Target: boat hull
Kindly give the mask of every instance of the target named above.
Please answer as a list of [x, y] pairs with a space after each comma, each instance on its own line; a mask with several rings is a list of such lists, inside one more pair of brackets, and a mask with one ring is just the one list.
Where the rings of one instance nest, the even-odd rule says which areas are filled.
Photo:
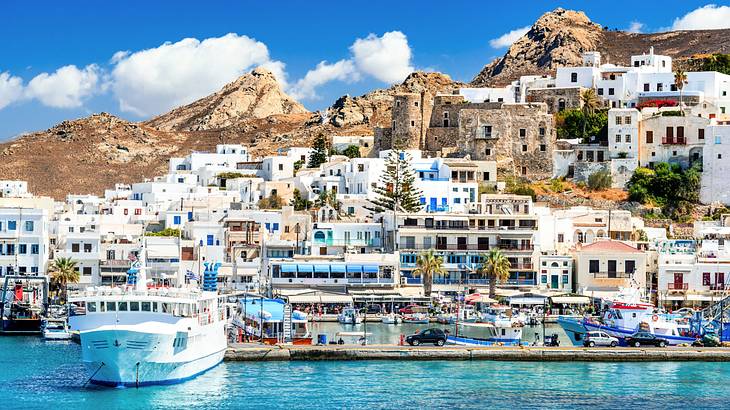
[[[574, 346], [583, 346], [584, 335], [588, 331], [602, 331], [622, 341], [627, 337], [637, 332], [637, 329], [628, 329], [603, 325], [601, 323], [578, 319], [558, 317], [558, 323], [563, 329], [570, 339]], [[658, 334], [654, 335], [667, 340], [669, 345], [690, 344], [697, 339], [690, 337], [677, 336]]]
[[223, 329], [223, 322], [207, 325], [208, 330], [198, 334], [182, 347], [176, 338], [181, 334], [174, 332], [149, 332], [124, 329], [109, 329], [81, 332], [82, 359], [89, 375], [91, 383], [109, 386], [140, 386], [160, 384], [173, 384], [188, 380], [218, 365], [223, 359], [226, 347], [225, 335]]

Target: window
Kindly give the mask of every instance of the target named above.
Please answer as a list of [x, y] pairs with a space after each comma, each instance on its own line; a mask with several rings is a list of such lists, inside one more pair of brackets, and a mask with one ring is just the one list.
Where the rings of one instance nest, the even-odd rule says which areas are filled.
[[80, 249], [80, 245], [77, 243], [72, 243], [71, 248], [72, 252], [77, 253], [78, 253]]
[[214, 244], [214, 235], [207, 235], [206, 240], [206, 244], [209, 246], [213, 246]]
[[522, 171], [522, 175], [527, 175], [527, 167], [523, 166], [521, 170]]
[[92, 313], [96, 312], [97, 308], [97, 302], [88, 302], [86, 307], [88, 313]]
[[599, 260], [590, 260], [589, 263], [589, 273], [598, 273], [600, 264], [599, 265]]
[[609, 88], [608, 93], [610, 95], [614, 95], [614, 88]]
[[622, 125], [622, 117], [618, 116], [616, 116], [615, 119], [615, 124], [618, 125]]
[[410, 123], [410, 124], [412, 127], [415, 126], [415, 121], [412, 120]]
[[146, 312], [150, 312], [151, 310], [151, 302], [141, 302], [141, 311]]
[[128, 305], [129, 304], [125, 301], [123, 302], [118, 302], [118, 311], [127, 311]]
[[485, 150], [485, 154], [486, 156], [490, 156], [491, 154], [491, 150], [490, 148], [486, 148]]
[[32, 232], [34, 229], [34, 222], [32, 221], [26, 221], [25, 224], [25, 228], [26, 232]]
[[578, 81], [578, 74], [576, 72], [572, 72], [574, 73], [571, 73], [571, 82], [575, 83], [576, 82]]
[[663, 91], [663, 84], [661, 83], [657, 83], [657, 87], [656, 87], [658, 92]]
[[520, 129], [519, 130], [519, 136], [521, 137], [525, 137], [526, 135], [526, 129], [522, 128]]
[[92, 251], [92, 244], [84, 244], [84, 253], [91, 253]]
[[626, 116], [624, 121], [626, 125], [630, 125], [631, 123], [631, 116]]
[[721, 144], [721, 138], [718, 134], [718, 136], [715, 136], [715, 144], [717, 145]]
[[522, 152], [527, 152], [528, 148], [527, 144], [523, 144], [522, 147]]
[[626, 143], [630, 143], [631, 141], [631, 135], [625, 135], [625, 141]]
[[614, 142], [618, 143], [621, 143], [621, 135], [619, 134], [617, 135], [616, 136], [616, 141]]
[[698, 139], [703, 140], [704, 140], [705, 136], [705, 130], [703, 129], [698, 129]]
[[600, 96], [604, 95], [604, 89], [602, 88], [598, 88], [597, 94]]
[[710, 272], [703, 272], [702, 281], [702, 285], [705, 286], [709, 286], [711, 285], [710, 278]]
[[125, 208], [123, 212], [124, 215], [128, 215], [129, 214], [129, 210]]
[[563, 275], [562, 278], [562, 283], [564, 284], [568, 284], [569, 282], [569, 276], [567, 275]]
[[644, 82], [643, 87], [644, 92], [646, 92], [650, 91], [650, 85], [649, 83], [645, 83]]
[[646, 143], [648, 144], [653, 143], [653, 131], [648, 131], [647, 129], [646, 134]]
[[490, 125], [486, 125], [482, 127], [483, 132], [483, 136], [486, 138], [490, 138], [492, 135], [492, 126]]
[[672, 155], [675, 156], [677, 156], [677, 151], [675, 151], [677, 150], [673, 151]]
[[138, 208], [135, 208], [134, 212], [134, 216], [135, 215], [137, 216], [142, 215], [142, 209]]
[[396, 107], [400, 107], [401, 102], [400, 101], [396, 101]]
[[86, 276], [91, 276], [92, 274], [92, 268], [90, 267], [83, 267], [83, 275]]
[[116, 303], [114, 302], [106, 302], [106, 310], [109, 311], [116, 311]]
[[136, 301], [133, 301], [129, 302], [129, 310], [132, 311], [139, 311], [140, 309], [140, 302]]
[[39, 245], [37, 244], [31, 244], [31, 254], [38, 254], [39, 252]]
[[13, 220], [9, 220], [7, 223], [7, 229], [10, 231], [15, 231], [17, 228], [17, 222]]
[[546, 131], [545, 127], [540, 127], [539, 130], [539, 134], [542, 138], [543, 137], [546, 135]]
[[415, 107], [418, 107], [419, 106], [419, 102], [417, 101], [415, 101], [414, 104]]
[[670, 90], [673, 91], [677, 91], [677, 86], [674, 84], [670, 84]]
[[564, 234], [560, 233], [561, 234], [558, 234], [557, 238], [557, 242], [559, 243], [563, 243], [564, 241]]
[[178, 225], [182, 224], [181, 223], [181, 216], [177, 215], [173, 217], [173, 224]]
[[544, 144], [540, 144], [540, 150], [541, 152], [545, 152], [546, 150], [546, 145]]
[[69, 226], [68, 228], [68, 232], [71, 233], [75, 232], [74, 231], [74, 227], [73, 226]]
[[717, 154], [717, 159], [722, 159], [722, 154]]
[[19, 244], [18, 251], [19, 254], [26, 254], [27, 252], [27, 245], [25, 244]]
[[284, 167], [283, 168], [283, 164], [278, 164], [278, 169], [279, 171], [283, 171]]

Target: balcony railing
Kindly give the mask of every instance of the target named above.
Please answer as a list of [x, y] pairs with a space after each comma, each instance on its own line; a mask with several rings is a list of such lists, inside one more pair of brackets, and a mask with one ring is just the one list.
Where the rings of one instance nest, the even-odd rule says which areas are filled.
[[436, 250], [455, 251], [487, 251], [491, 249], [500, 249], [504, 251], [511, 252], [530, 251], [534, 249], [533, 245], [508, 246], [491, 244], [435, 244], [429, 245], [409, 243], [402, 243], [398, 246], [400, 250], [428, 250], [432, 249]]
[[595, 278], [606, 278], [610, 279], [617, 278], [622, 279], [627, 278], [631, 278], [633, 273], [629, 272], [628, 272], [603, 271], [605, 272], [593, 272], [594, 279]]
[[688, 288], [688, 283], [668, 283], [668, 289], [671, 290], [687, 290]]
[[724, 291], [728, 289], [728, 285], [721, 283], [715, 283], [717, 284], [712, 284], [708, 287], [710, 287], [710, 290], [717, 291]]
[[512, 225], [506, 226], [480, 226], [458, 225], [428, 225], [422, 224], [410, 225], [400, 224], [399, 229], [417, 229], [450, 230], [458, 230], [481, 231], [491, 230], [496, 231], [531, 231], [537, 229], [537, 225], [527, 226], [516, 226]]
[[686, 145], [687, 141], [685, 137], [676, 137], [676, 136], [672, 138], [666, 136], [662, 138], [662, 144], [667, 145]]

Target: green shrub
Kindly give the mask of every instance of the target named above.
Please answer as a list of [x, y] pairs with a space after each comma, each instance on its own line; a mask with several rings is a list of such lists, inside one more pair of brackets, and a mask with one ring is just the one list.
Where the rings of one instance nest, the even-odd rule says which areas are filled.
[[589, 176], [587, 183], [588, 189], [595, 191], [600, 191], [605, 190], [610, 188], [612, 184], [612, 177], [608, 171], [597, 171]]

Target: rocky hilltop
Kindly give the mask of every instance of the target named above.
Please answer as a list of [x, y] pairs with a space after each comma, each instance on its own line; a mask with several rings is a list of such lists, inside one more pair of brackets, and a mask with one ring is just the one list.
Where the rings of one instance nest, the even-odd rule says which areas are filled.
[[552, 74], [559, 67], [583, 64], [581, 54], [586, 51], [601, 51], [603, 63], [629, 64], [630, 56], [648, 52], [652, 45], [656, 53], [672, 56], [679, 65], [695, 54], [714, 53], [730, 53], [730, 44], [727, 40], [730, 35], [730, 29], [714, 30], [678, 31], [662, 33], [642, 34], [610, 30], [593, 22], [582, 12], [563, 9], [559, 8], [540, 17], [532, 26], [525, 35], [512, 44], [505, 55], [486, 65], [475, 77], [471, 83], [474, 86], [496, 86], [505, 85], [522, 75], [535, 74]]
[[304, 106], [283, 92], [273, 74], [268, 70], [262, 67], [258, 67], [251, 72], [224, 86], [220, 91], [189, 104], [178, 108], [145, 122], [147, 126], [166, 131], [198, 131], [224, 128], [235, 124], [243, 120], [254, 118], [265, 118], [273, 115], [284, 114], [304, 114], [309, 113]]

